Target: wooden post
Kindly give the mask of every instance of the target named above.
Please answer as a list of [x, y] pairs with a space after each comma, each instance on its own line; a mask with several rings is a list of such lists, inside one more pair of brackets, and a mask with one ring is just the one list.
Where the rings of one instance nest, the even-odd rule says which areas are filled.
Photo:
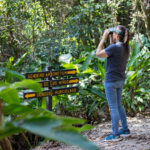
[[[47, 110], [52, 111], [52, 96], [47, 96], [46, 99], [46, 104]], [[51, 71], [52, 68], [50, 67], [46, 67], [46, 71]], [[52, 90], [51, 84], [50, 86], [49, 84], [48, 90]], [[51, 81], [52, 79], [52, 77], [49, 77], [46, 79]]]

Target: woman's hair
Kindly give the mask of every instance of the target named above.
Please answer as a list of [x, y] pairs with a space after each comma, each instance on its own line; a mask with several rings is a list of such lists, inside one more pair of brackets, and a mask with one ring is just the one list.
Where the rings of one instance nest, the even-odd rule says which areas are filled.
[[124, 43], [125, 47], [127, 51], [127, 56], [129, 56], [129, 30], [125, 27], [122, 25], [118, 25], [117, 27], [121, 32], [121, 34], [119, 34], [119, 41]]

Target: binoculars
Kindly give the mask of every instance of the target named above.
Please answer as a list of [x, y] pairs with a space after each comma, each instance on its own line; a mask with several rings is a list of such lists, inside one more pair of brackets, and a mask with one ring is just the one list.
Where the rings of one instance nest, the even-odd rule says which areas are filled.
[[110, 33], [108, 34], [113, 34], [113, 32], [118, 33], [116, 34], [122, 35], [122, 32], [118, 30], [115, 28], [111, 28], [109, 29]]

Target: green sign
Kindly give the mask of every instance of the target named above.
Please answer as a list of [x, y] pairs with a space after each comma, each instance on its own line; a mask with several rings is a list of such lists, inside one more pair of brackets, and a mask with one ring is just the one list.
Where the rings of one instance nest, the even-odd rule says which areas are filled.
[[24, 93], [24, 99], [38, 98], [42, 97], [53, 96], [57, 95], [68, 94], [75, 93], [79, 91], [78, 87], [67, 87], [69, 88], [54, 89], [50, 90], [46, 90], [41, 93], [33, 92]]

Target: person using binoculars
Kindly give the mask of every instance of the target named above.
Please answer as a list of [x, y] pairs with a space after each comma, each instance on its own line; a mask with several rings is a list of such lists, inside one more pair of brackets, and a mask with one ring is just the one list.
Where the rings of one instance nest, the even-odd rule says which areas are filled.
[[[107, 63], [105, 73], [105, 79], [104, 84], [107, 101], [110, 109], [111, 120], [112, 124], [112, 134], [108, 135], [107, 137], [103, 138], [103, 140], [108, 141], [115, 141], [120, 140], [120, 136], [128, 136], [130, 133], [130, 129], [129, 131], [126, 117], [126, 113], [121, 101], [123, 85], [124, 86], [126, 65], [128, 60], [129, 54], [129, 32], [127, 28], [122, 25], [119, 25], [114, 28], [106, 29], [99, 44], [96, 52], [96, 56], [103, 58], [107, 58]], [[104, 49], [103, 48], [104, 43], [109, 36], [110, 38], [110, 45]], [[119, 131], [119, 118], [121, 121], [121, 128]]]

